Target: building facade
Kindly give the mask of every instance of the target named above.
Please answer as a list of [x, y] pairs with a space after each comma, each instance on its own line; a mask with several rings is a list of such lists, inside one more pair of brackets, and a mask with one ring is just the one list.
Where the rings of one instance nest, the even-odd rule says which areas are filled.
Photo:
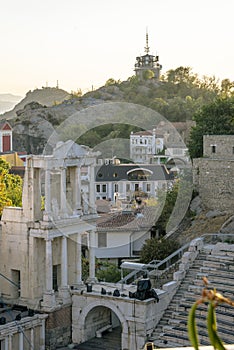
[[0, 123], [0, 152], [7, 152], [12, 151], [13, 147], [12, 138], [12, 128], [10, 124], [9, 123], [5, 121]]
[[138, 163], [152, 163], [152, 160], [153, 156], [163, 151], [164, 145], [164, 139], [162, 135], [157, 135], [155, 129], [152, 130], [154, 131], [146, 131], [134, 132], [136, 133], [131, 132], [130, 139], [130, 158], [133, 162]]
[[135, 198], [135, 193], [140, 191], [144, 193], [149, 197], [157, 197], [158, 190], [164, 188], [173, 180], [172, 176], [164, 165], [149, 164], [145, 164], [141, 166], [136, 164], [114, 164], [111, 162], [106, 162], [105, 164], [95, 166], [95, 179], [96, 199], [106, 199], [115, 202], [119, 199], [125, 199], [129, 201]]

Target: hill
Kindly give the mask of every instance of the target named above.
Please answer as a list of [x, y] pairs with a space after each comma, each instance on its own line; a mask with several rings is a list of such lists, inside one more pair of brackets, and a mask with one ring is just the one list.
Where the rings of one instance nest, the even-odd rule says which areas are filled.
[[[231, 93], [231, 82], [227, 79], [220, 84], [214, 78], [204, 77], [200, 79], [196, 74], [192, 73], [190, 67], [181, 67], [168, 71], [158, 82], [152, 79], [140, 80], [135, 76], [130, 77], [127, 81], [117, 81], [110, 78], [105, 85], [94, 91], [89, 92], [82, 96], [74, 94], [70, 95], [65, 91], [54, 88], [43, 88], [28, 92], [25, 98], [15, 108], [12, 112], [6, 113], [1, 117], [10, 118], [15, 134], [15, 141], [14, 146], [15, 150], [24, 150], [29, 153], [40, 153], [44, 148], [49, 134], [52, 130], [77, 112], [82, 111], [68, 128], [63, 124], [64, 137], [73, 138], [82, 130], [83, 137], [76, 141], [91, 147], [93, 147], [103, 141], [116, 138], [129, 138], [129, 129], [126, 125], [120, 105], [118, 111], [111, 109], [111, 102], [121, 102], [127, 103], [130, 110], [132, 105], [141, 105], [159, 113], [171, 122], [187, 122], [192, 120], [194, 114], [203, 106], [211, 102], [218, 96]], [[109, 106], [109, 112], [104, 107], [99, 108], [100, 115], [93, 109], [89, 109], [89, 113], [85, 113], [86, 108], [98, 105], [106, 106], [107, 102]], [[134, 125], [135, 112], [131, 109], [128, 119]], [[152, 123], [148, 122], [148, 127], [142, 122], [142, 128], [151, 128], [158, 122], [154, 119]], [[117, 126], [114, 116], [117, 111], [119, 119], [123, 121], [123, 125]], [[144, 111], [144, 118], [141, 118], [143, 122], [148, 112]], [[34, 104], [35, 100], [38, 104]]]
[[5, 94], [0, 94], [0, 113], [3, 113], [7, 111], [12, 109], [22, 98], [23, 97], [7, 93], [3, 93]]
[[24, 106], [32, 102], [37, 102], [48, 107], [58, 104], [62, 102], [70, 97], [70, 94], [64, 90], [58, 88], [48, 87], [44, 87], [46, 88], [37, 89], [28, 91], [25, 97], [18, 103], [13, 105], [14, 107], [13, 109], [5, 113], [0, 117], [3, 119], [11, 119], [15, 117], [16, 117], [16, 112], [24, 108]]

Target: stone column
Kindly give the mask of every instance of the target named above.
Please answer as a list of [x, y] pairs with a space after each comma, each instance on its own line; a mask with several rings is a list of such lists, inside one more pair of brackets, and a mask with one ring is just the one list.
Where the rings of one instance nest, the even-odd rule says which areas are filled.
[[78, 166], [75, 171], [75, 205], [76, 213], [80, 215], [81, 213], [82, 215], [81, 202], [81, 168], [82, 167]]
[[9, 349], [8, 346], [8, 336], [6, 336], [4, 340], [4, 350], [8, 350]]
[[60, 193], [61, 193], [60, 198], [61, 204], [60, 202], [60, 207], [61, 217], [66, 217], [67, 215], [67, 206], [66, 189], [66, 168], [61, 168], [61, 173], [60, 184], [61, 184], [60, 189]]
[[13, 335], [11, 334], [9, 335], [8, 336], [8, 350], [13, 350], [12, 347], [12, 339]]
[[67, 286], [68, 282], [68, 278], [67, 263], [67, 237], [63, 235], [62, 240], [61, 265], [61, 274], [62, 274], [61, 278], [61, 282], [62, 286]]
[[61, 285], [59, 289], [59, 295], [62, 299], [64, 304], [67, 303], [69, 303], [71, 300], [70, 294], [68, 286], [68, 261], [67, 242], [67, 237], [63, 235], [62, 240], [61, 259]]
[[53, 272], [52, 255], [52, 240], [50, 239], [46, 239], [46, 290], [48, 291], [52, 291], [53, 289], [52, 278], [53, 280]]
[[40, 330], [40, 350], [45, 350], [45, 319], [43, 319], [42, 322]]
[[20, 332], [19, 335], [19, 350], [24, 350], [23, 341], [23, 332]]
[[30, 345], [32, 348], [33, 350], [34, 348], [34, 328], [31, 328], [30, 333]]
[[55, 296], [53, 288], [53, 271], [52, 252], [52, 241], [51, 239], [47, 239], [45, 240], [46, 244], [46, 269], [45, 273], [46, 281], [46, 291], [44, 292], [42, 305], [45, 309], [46, 310], [56, 305], [55, 298]]
[[50, 171], [51, 170], [47, 169], [45, 171], [45, 210], [46, 218], [48, 221], [50, 214], [51, 216], [51, 193], [50, 176]]
[[89, 203], [90, 213], [92, 214], [96, 214], [95, 197], [95, 184], [94, 171], [94, 167], [95, 166], [91, 165], [89, 171], [90, 176], [89, 191]]
[[78, 233], [77, 236], [77, 258], [76, 273], [76, 277], [75, 286], [78, 288], [83, 286], [82, 275], [82, 252], [81, 248], [82, 244], [81, 237], [81, 233]]
[[96, 232], [92, 230], [92, 231], [89, 232], [89, 275], [88, 282], [92, 283], [96, 283], [97, 281], [96, 277], [95, 276], [95, 256], [96, 238]]

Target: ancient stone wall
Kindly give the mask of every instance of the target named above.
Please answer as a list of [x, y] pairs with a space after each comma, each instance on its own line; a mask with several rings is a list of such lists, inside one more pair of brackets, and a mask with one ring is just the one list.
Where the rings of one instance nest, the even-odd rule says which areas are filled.
[[232, 212], [234, 207], [234, 160], [227, 160], [209, 159], [201, 158], [194, 160], [193, 168], [194, 176], [194, 183], [195, 187], [198, 191], [201, 198], [203, 207], [212, 210], [218, 210]]
[[203, 155], [204, 157], [208, 157], [213, 159], [217, 159], [217, 158], [222, 160], [225, 159], [233, 159], [234, 161], [234, 135], [204, 135], [203, 140]]
[[234, 204], [234, 135], [205, 135], [203, 138], [204, 156], [203, 158], [195, 159], [193, 161], [193, 182], [196, 190], [198, 191], [202, 201], [202, 206], [206, 209], [233, 212]]
[[59, 310], [49, 313], [48, 312], [48, 317], [46, 321], [46, 349], [54, 350], [58, 347], [64, 346], [70, 343], [71, 343], [71, 306], [66, 306], [68, 307], [63, 307]]

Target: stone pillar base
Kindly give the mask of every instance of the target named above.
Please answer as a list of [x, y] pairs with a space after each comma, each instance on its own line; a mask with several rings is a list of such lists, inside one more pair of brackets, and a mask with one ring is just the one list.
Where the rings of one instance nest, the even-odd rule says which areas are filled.
[[71, 303], [71, 294], [68, 286], [63, 286], [59, 287], [59, 297], [62, 299], [63, 303], [63, 304], [67, 304]]
[[49, 311], [52, 307], [53, 309], [56, 305], [56, 302], [54, 290], [50, 290], [52, 291], [47, 291], [43, 293], [43, 302], [41, 304], [42, 308], [44, 309], [42, 310]]
[[86, 281], [86, 285], [87, 283], [91, 284], [94, 284], [98, 283], [98, 279], [95, 277], [88, 277]]
[[82, 215], [83, 215], [83, 213], [81, 208], [78, 208], [73, 211], [73, 216], [78, 216], [78, 217]]
[[74, 289], [84, 289], [86, 287], [83, 281], [79, 281], [81, 282], [74, 283], [73, 286]]

